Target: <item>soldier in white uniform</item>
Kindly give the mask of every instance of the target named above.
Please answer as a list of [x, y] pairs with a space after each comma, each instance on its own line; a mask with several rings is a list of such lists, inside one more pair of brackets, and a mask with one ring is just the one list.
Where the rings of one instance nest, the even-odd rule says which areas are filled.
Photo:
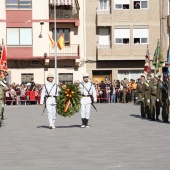
[[54, 77], [50, 72], [47, 76], [47, 81], [48, 81], [44, 86], [41, 93], [40, 105], [44, 105], [42, 104], [45, 103], [47, 109], [47, 113], [49, 122], [49, 127], [50, 129], [55, 128], [56, 112], [56, 98], [54, 97], [58, 96], [59, 88], [53, 81], [54, 79]]
[[83, 82], [79, 85], [82, 96], [81, 101], [81, 114], [82, 122], [82, 126], [81, 126], [82, 128], [89, 127], [88, 123], [90, 115], [90, 110], [92, 101], [91, 97], [93, 96], [94, 103], [95, 102], [97, 102], [97, 96], [95, 88], [93, 84], [89, 80], [89, 76], [86, 72], [86, 74], [83, 74]]

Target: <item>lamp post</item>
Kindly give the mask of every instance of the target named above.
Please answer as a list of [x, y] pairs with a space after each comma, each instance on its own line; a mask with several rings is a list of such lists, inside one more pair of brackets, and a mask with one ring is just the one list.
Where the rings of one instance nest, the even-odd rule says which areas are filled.
[[[54, 0], [54, 41], [56, 44], [56, 0]], [[57, 48], [55, 43], [54, 52], [55, 50], [54, 56], [55, 54], [55, 81], [56, 85], [58, 80], [57, 79], [57, 56], [56, 52]]]
[[42, 38], [42, 25], [44, 25], [44, 22], [42, 21], [40, 22], [41, 28], [41, 29], [40, 33], [39, 38]]

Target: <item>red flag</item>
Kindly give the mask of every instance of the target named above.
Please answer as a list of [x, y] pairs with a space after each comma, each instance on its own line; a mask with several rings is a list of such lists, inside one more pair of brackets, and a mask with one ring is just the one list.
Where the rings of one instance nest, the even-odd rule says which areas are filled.
[[149, 50], [148, 48], [147, 51], [145, 58], [146, 56], [144, 68], [144, 73], [146, 74], [151, 73], [150, 59]]
[[2, 51], [1, 64], [1, 70], [6, 71], [8, 70], [7, 63], [7, 57], [6, 48], [4, 44], [2, 47]]

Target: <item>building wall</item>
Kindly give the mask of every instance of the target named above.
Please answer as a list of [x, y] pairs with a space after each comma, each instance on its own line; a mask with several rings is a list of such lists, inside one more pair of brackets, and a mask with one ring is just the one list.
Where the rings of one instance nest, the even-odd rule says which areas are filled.
[[[97, 65], [98, 61], [108, 61], [108, 59], [110, 63], [116, 63], [116, 61], [125, 60], [125, 61], [134, 63], [131, 67], [126, 67], [131, 70], [143, 69], [145, 61], [146, 50], [148, 46], [150, 53], [150, 57], [152, 61], [154, 53], [157, 44], [157, 40], [160, 39], [160, 5], [159, 1], [151, 0], [148, 1], [149, 5], [149, 9], [133, 9], [133, 0], [130, 1], [130, 9], [122, 10], [114, 10], [114, 1], [109, 1], [111, 8], [111, 13], [103, 14], [96, 14], [96, 10], [99, 4], [99, 0], [86, 0], [86, 3], [92, 5], [86, 5], [86, 28], [87, 32], [86, 38], [88, 41], [86, 44], [87, 55], [87, 59], [92, 59], [95, 63], [87, 63], [87, 73], [88, 71], [92, 77], [92, 70], [98, 70]], [[167, 55], [167, 47], [168, 49], [167, 42], [168, 37], [167, 28], [167, 21], [166, 17], [168, 13], [167, 7], [169, 2], [165, 0], [161, 2], [164, 7], [163, 14], [163, 26], [162, 41], [162, 46], [163, 54], [166, 61]], [[149, 28], [149, 42], [147, 46], [147, 44], [133, 44], [133, 28], [145, 28], [147, 27]], [[130, 28], [130, 44], [122, 44], [118, 45], [114, 43], [114, 28]], [[96, 50], [96, 44], [99, 38], [98, 31], [99, 28], [109, 28], [110, 32], [109, 38], [112, 43], [110, 48], [101, 48]], [[118, 76], [118, 72], [123, 66], [119, 61], [119, 66], [112, 69], [112, 74], [116, 79]], [[143, 67], [141, 66], [137, 68], [135, 67], [135, 62], [137, 60], [143, 61]], [[107, 69], [103, 63], [103, 70]], [[122, 69], [127, 69], [125, 67]]]

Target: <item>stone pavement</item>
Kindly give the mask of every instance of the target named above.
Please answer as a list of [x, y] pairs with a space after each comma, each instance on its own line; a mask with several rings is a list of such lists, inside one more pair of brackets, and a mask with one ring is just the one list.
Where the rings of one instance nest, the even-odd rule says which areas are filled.
[[80, 115], [78, 114], [70, 118], [57, 117], [56, 129], [48, 130], [48, 123], [46, 114], [41, 115], [43, 108], [42, 106], [5, 106], [5, 119], [2, 128], [0, 128], [0, 170], [170, 170], [170, 123], [154, 122], [140, 118], [139, 106], [136, 106], [132, 104], [96, 104], [98, 111], [97, 113], [92, 107], [92, 112], [90, 122], [91, 128], [80, 129]]

